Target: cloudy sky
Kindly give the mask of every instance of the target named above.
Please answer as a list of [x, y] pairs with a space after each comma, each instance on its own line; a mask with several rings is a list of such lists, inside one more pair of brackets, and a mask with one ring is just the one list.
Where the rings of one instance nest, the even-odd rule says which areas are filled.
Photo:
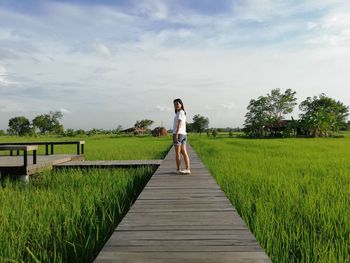
[[265, 94], [275, 88], [285, 89], [290, 88], [296, 91], [299, 102], [307, 97], [324, 93], [350, 106], [350, 0], [295, 0], [291, 1], [267, 0], [78, 0], [71, 1], [27, 0], [0, 0], [0, 129], [7, 129], [9, 117], [25, 116], [31, 120], [34, 116], [54, 110], [60, 110], [64, 113], [63, 123], [66, 128], [115, 128], [119, 124], [126, 128], [133, 125], [135, 121], [147, 118], [155, 121], [155, 126], [163, 125], [170, 129], [173, 116], [173, 98], [182, 98], [190, 121], [196, 113], [209, 117], [211, 127], [233, 127], [242, 126], [249, 100]]

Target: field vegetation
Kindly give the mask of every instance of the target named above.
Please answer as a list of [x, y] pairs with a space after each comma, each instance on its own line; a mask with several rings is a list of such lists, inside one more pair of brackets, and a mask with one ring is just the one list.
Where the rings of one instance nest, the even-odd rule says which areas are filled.
[[345, 133], [345, 138], [285, 139], [258, 139], [230, 138], [220, 133], [217, 138], [191, 135], [190, 142], [220, 186], [234, 205], [267, 253], [274, 262], [350, 262], [350, 164], [350, 141], [349, 134]]
[[[66, 170], [54, 172], [46, 172], [25, 183], [6, 179], [1, 181], [0, 190], [0, 262], [91, 262], [129, 208], [153, 173], [152, 168], [144, 168], [101, 170], [96, 169], [88, 170]], [[89, 159], [159, 159], [164, 157], [170, 146], [172, 140], [165, 138], [136, 138], [120, 137], [116, 138], [104, 137], [86, 138], [86, 154]], [[0, 137], [2, 141], [16, 141], [31, 140], [29, 138]], [[73, 154], [76, 147], [66, 146], [58, 146], [57, 151], [64, 152], [71, 149]], [[56, 140], [60, 138], [38, 138], [42, 140]]]
[[[110, 136], [102, 135], [100, 136], [88, 136], [69, 138], [58, 136], [43, 136], [33, 137], [29, 136], [25, 137], [11, 136], [0, 136], [0, 142], [24, 142], [29, 141], [33, 142], [38, 141], [72, 141], [85, 140], [85, 160], [121, 160], [156, 159], [162, 159], [170, 148], [171, 141], [168, 137], [164, 137], [136, 136]], [[76, 145], [55, 145], [54, 148], [55, 154], [65, 153], [76, 154]], [[38, 154], [45, 154], [45, 146], [39, 146]], [[4, 152], [0, 152], [0, 154], [9, 154]]]

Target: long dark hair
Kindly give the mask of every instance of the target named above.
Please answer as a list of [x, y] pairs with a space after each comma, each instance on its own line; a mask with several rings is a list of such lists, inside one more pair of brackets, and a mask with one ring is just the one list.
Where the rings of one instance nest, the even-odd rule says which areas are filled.
[[[176, 98], [178, 99], [174, 99], [173, 103], [175, 104], [175, 102], [179, 102], [181, 105], [182, 110], [185, 112], [186, 115], [186, 113], [183, 102], [182, 101], [180, 98]], [[177, 113], [176, 109], [175, 108], [175, 113]]]

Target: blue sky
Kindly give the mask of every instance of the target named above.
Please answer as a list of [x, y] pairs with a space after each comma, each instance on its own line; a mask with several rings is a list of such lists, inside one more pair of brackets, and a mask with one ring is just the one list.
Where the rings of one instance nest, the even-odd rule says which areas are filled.
[[[296, 90], [299, 102], [307, 97], [324, 93], [350, 106], [350, 2], [338, 0], [281, 1], [277, 0], [242, 0], [232, 1], [186, 0], [82, 1], [24, 1], [0, 0], [0, 129], [7, 128], [9, 118], [23, 115], [30, 119], [52, 110], [61, 110], [64, 114], [63, 123], [66, 128], [116, 128], [119, 124], [126, 128], [133, 125], [136, 120], [147, 118], [156, 121], [154, 126], [163, 125], [170, 129], [173, 116], [172, 100], [178, 97], [183, 98], [190, 120], [196, 114], [208, 116], [212, 127], [233, 127], [242, 126], [249, 100], [265, 94], [275, 88]], [[297, 117], [297, 110], [292, 114]]]

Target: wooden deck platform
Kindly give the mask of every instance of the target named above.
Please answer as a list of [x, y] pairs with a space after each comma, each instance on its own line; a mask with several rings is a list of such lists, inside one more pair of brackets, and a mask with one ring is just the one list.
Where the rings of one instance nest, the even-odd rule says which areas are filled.
[[161, 262], [171, 263], [180, 262], [271, 262], [265, 253], [231, 204], [194, 151], [189, 147], [192, 175], [177, 175], [173, 152], [172, 148], [127, 214], [120, 223], [113, 234], [95, 260], [96, 263], [108, 262], [139, 263], [150, 262], [154, 263]]
[[26, 167], [23, 164], [23, 156], [0, 156], [0, 175], [32, 175], [46, 169], [51, 169], [55, 165], [62, 163], [67, 162], [74, 160], [84, 160], [84, 155], [60, 154], [56, 155], [37, 155], [37, 163], [33, 164], [31, 160], [32, 156], [28, 154], [28, 163]]
[[54, 165], [55, 170], [56, 169], [63, 168], [125, 168], [143, 166], [149, 166], [147, 165], [155, 166], [159, 166], [162, 162], [162, 160], [112, 160], [110, 161], [73, 161], [67, 162], [60, 164]]

